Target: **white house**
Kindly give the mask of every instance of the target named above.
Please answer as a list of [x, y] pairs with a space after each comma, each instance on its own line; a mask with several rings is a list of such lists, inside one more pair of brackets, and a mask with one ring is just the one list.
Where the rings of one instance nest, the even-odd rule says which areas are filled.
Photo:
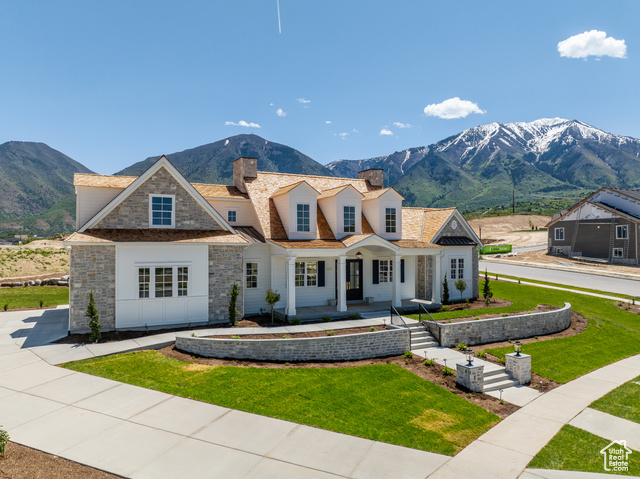
[[349, 303], [388, 302], [400, 308], [403, 300], [418, 299], [439, 304], [444, 274], [451, 280], [464, 279], [468, 286], [463, 296], [478, 296], [478, 247], [481, 243], [457, 209], [403, 208], [403, 197], [392, 188], [383, 188], [382, 169], [359, 172], [359, 179], [258, 172], [256, 158], [238, 158], [234, 163], [234, 186], [189, 183], [164, 156], [139, 177], [75, 174], [74, 181], [77, 198], [77, 231], [65, 241], [71, 248], [70, 273], [70, 331], [86, 331], [88, 320], [84, 315], [90, 291], [94, 294], [104, 330], [226, 321], [229, 293], [235, 281], [240, 287], [238, 310], [245, 316], [266, 310], [265, 294], [269, 288], [282, 294], [278, 307], [291, 318], [303, 307], [334, 305], [336, 312], [348, 312]]

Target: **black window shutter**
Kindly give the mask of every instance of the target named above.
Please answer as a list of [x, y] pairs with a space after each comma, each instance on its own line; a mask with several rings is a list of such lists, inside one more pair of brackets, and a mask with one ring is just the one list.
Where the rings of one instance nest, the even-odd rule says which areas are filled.
[[400, 273], [401, 283], [404, 283], [405, 281], [405, 261], [406, 260], [402, 259], [400, 261]]
[[372, 283], [375, 284], [379, 284], [379, 260], [373, 260], [373, 272]]
[[318, 287], [324, 287], [325, 285], [325, 261], [319, 261], [317, 262], [318, 272]]

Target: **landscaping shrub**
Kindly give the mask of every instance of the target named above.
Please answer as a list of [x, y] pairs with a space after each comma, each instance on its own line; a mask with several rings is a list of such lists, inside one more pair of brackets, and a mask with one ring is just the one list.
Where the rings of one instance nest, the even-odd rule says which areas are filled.
[[465, 290], [466, 290], [467, 286], [466, 282], [462, 279], [458, 279], [454, 284], [455, 288], [460, 292], [460, 298], [462, 301], [462, 295]]
[[90, 297], [89, 304], [86, 310], [85, 316], [91, 320], [88, 325], [90, 329], [90, 333], [89, 340], [92, 343], [96, 343], [100, 341], [101, 337], [101, 332], [100, 334], [101, 326], [99, 320], [99, 314], [98, 310], [95, 305], [94, 297], [92, 291], [90, 291]]
[[423, 364], [426, 366], [434, 366], [436, 363], [435, 359], [433, 358], [430, 359], [428, 358], [424, 360]]
[[485, 269], [485, 274], [483, 287], [483, 291], [484, 301], [487, 306], [489, 305], [492, 297], [493, 297], [493, 293], [492, 293], [489, 279], [487, 269]]
[[327, 331], [327, 336], [331, 336], [335, 335], [335, 331], [333, 330]]
[[440, 310], [442, 312], [447, 312], [451, 310], [450, 306], [442, 306]]
[[449, 290], [447, 278], [446, 274], [445, 274], [443, 283], [442, 284], [443, 288], [442, 295], [442, 303], [446, 305], [447, 304], [449, 303]]
[[458, 350], [463, 351], [467, 351], [468, 347], [468, 344], [464, 342], [460, 342], [456, 347]]
[[404, 352], [403, 357], [407, 358], [411, 358], [413, 357], [413, 353], [409, 350], [408, 350]]
[[360, 315], [354, 313], [349, 316], [349, 319], [353, 319], [352, 320], [356, 319], [360, 319]]
[[376, 330], [377, 329], [373, 326], [371, 326], [370, 329], [371, 332], [375, 332]]
[[268, 289], [266, 295], [265, 300], [270, 307], [272, 325], [274, 322], [274, 307], [277, 302], [280, 301], [280, 294], [276, 292], [271, 289]]
[[450, 376], [454, 374], [454, 370], [450, 368], [445, 366], [443, 369], [443, 376]]
[[322, 316], [321, 320], [324, 322], [329, 322], [331, 321], [331, 317], [326, 315], [324, 316]]
[[295, 317], [289, 321], [291, 325], [298, 325], [302, 322], [301, 321], [299, 318]]
[[237, 324], [237, 320], [238, 312], [236, 307], [237, 303], [237, 299], [239, 295], [239, 290], [238, 286], [236, 282], [234, 282], [233, 286], [230, 293], [230, 299], [228, 308], [229, 322], [231, 326], [235, 326]]
[[3, 308], [5, 312], [6, 311], [7, 311], [9, 306], [8, 304], [4, 304]]
[[0, 429], [0, 453], [4, 458], [5, 456], [5, 451], [6, 445], [9, 441], [10, 437], [7, 431], [3, 429]]
[[39, 307], [41, 308], [43, 307], [43, 303], [44, 303], [43, 299], [40, 299], [39, 302]]
[[477, 357], [481, 358], [485, 358], [487, 357], [487, 353], [483, 350], [484, 351], [480, 351], [477, 353]]

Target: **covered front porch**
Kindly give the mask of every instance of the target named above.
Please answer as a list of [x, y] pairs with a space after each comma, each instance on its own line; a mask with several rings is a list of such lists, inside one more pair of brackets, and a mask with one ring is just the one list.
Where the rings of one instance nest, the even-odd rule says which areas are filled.
[[[339, 319], [348, 318], [352, 315], [356, 314], [365, 318], [384, 316], [389, 316], [392, 301], [380, 301], [371, 303], [359, 302], [348, 302], [346, 306], [346, 311], [337, 311], [336, 306], [330, 306], [326, 305], [316, 306], [298, 307], [295, 316], [302, 321], [320, 320], [324, 317], [328, 317], [332, 319]], [[420, 304], [428, 310], [437, 309], [442, 305], [429, 301], [414, 299], [402, 299], [401, 306], [396, 308], [404, 313], [410, 313], [417, 312]], [[287, 317], [285, 308], [274, 309], [275, 315], [283, 319]]]

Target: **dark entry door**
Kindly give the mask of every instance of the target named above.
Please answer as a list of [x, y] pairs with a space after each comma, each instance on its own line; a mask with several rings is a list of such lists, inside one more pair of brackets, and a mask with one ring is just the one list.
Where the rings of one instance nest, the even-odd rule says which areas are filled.
[[346, 298], [348, 301], [353, 300], [363, 300], [363, 260], [346, 260]]

